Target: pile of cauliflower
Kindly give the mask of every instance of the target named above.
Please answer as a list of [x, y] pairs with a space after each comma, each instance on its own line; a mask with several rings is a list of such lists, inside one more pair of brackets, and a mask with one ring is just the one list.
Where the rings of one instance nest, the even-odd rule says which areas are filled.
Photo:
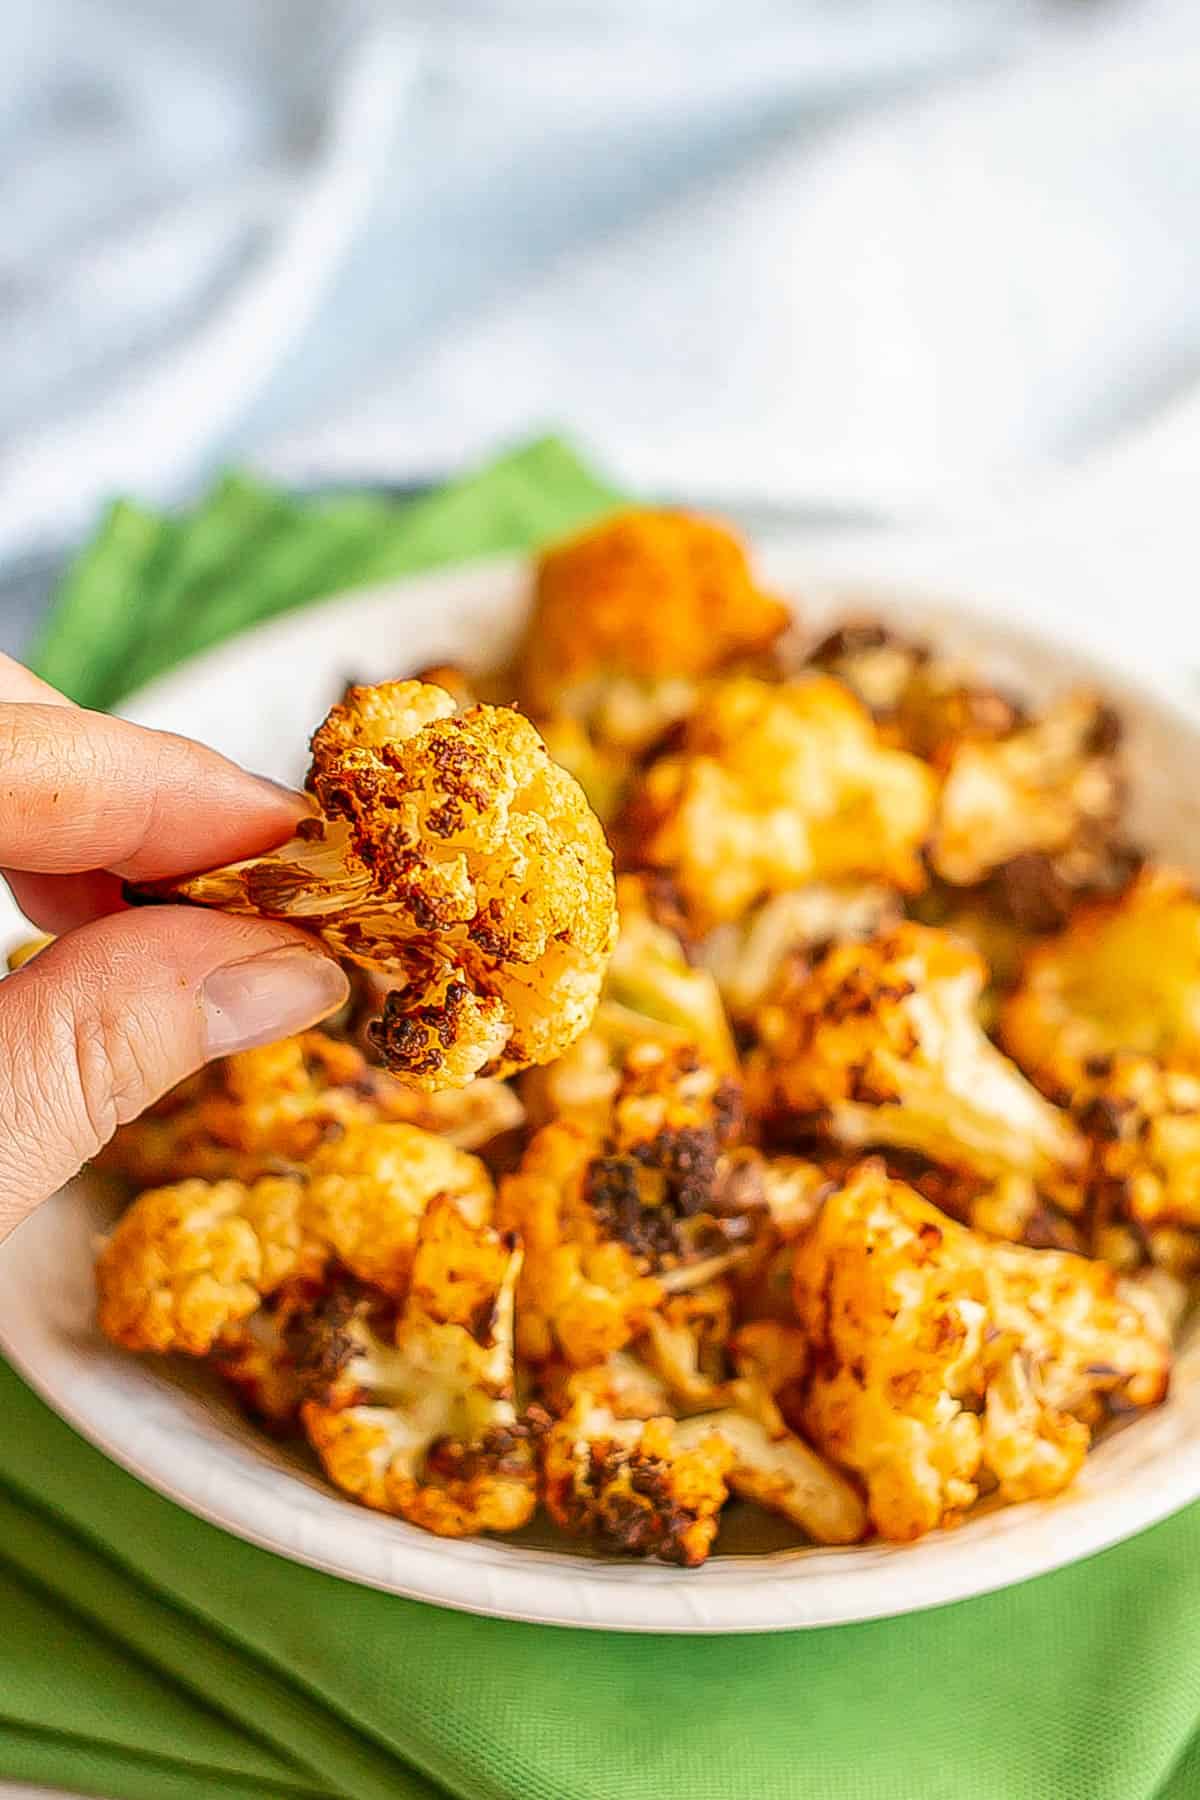
[[537, 1511], [598, 1550], [695, 1566], [710, 1553], [729, 1502], [767, 1507], [813, 1544], [911, 1540], [959, 1522], [978, 1501], [1043, 1499], [1068, 1487], [1103, 1428], [1164, 1399], [1175, 1333], [1200, 1266], [1200, 901], [1181, 873], [1146, 865], [1123, 838], [1119, 723], [1098, 695], [1074, 692], [1035, 712], [951, 658], [860, 619], [813, 643], [722, 527], [680, 514], [632, 510], [543, 556], [524, 638], [504, 670], [451, 670], [349, 691], [313, 737], [310, 817], [279, 852], [177, 884], [176, 896], [306, 924], [353, 970], [353, 1002], [323, 1029], [210, 1066], [118, 1134], [103, 1165], [134, 1193], [98, 1255], [99, 1324], [115, 1345], [206, 1359], [267, 1430], [306, 1439], [332, 1482], [361, 1502], [443, 1535], [518, 1531]]

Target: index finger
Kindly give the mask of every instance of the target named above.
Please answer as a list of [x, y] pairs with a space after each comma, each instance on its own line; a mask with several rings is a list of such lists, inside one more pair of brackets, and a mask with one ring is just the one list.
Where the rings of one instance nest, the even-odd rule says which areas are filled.
[[58, 875], [105, 868], [129, 880], [146, 880], [211, 867], [273, 847], [288, 837], [305, 810], [303, 799], [246, 772], [217, 753], [183, 737], [138, 727], [118, 719], [55, 702], [0, 700], [0, 866]]

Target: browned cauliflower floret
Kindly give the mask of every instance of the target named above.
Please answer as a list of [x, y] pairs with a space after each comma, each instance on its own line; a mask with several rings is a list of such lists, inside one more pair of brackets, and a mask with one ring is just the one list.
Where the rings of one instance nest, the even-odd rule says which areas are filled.
[[584, 1397], [541, 1440], [542, 1498], [551, 1519], [569, 1534], [589, 1540], [601, 1549], [631, 1557], [649, 1557], [690, 1567], [704, 1562], [717, 1532], [720, 1511], [728, 1495], [725, 1477], [736, 1460], [733, 1450], [717, 1435], [676, 1425], [670, 1418], [619, 1418]]
[[696, 1285], [720, 1271], [754, 1233], [760, 1211], [742, 1206], [724, 1151], [738, 1123], [736, 1089], [689, 1047], [671, 1053], [649, 1043], [628, 1053], [618, 1093], [602, 1130], [562, 1119], [536, 1133], [517, 1171], [502, 1182], [497, 1211], [499, 1224], [520, 1233], [527, 1254], [518, 1305], [519, 1349], [530, 1362], [542, 1364], [560, 1355], [581, 1368], [601, 1361], [627, 1344], [670, 1288]]
[[871, 880], [909, 890], [921, 887], [924, 877], [919, 851], [931, 825], [936, 785], [933, 773], [913, 756], [881, 746], [871, 717], [847, 688], [823, 675], [773, 686], [749, 675], [712, 682], [684, 729], [682, 747], [651, 765], [630, 801], [619, 832], [627, 860], [672, 875], [697, 934], [739, 916], [769, 895], [812, 881]]
[[588, 722], [603, 741], [630, 749], [644, 745], [691, 707], [696, 681], [735, 660], [767, 650], [789, 624], [789, 609], [756, 587], [743, 547], [725, 527], [683, 513], [646, 510], [625, 512], [544, 553], [539, 566], [532, 610], [518, 659], [521, 699], [537, 715], [562, 709]]
[[706, 970], [690, 964], [676, 933], [654, 916], [643, 877], [623, 874], [616, 882], [620, 928], [597, 1011], [589, 1029], [555, 1062], [524, 1077], [523, 1094], [532, 1116], [537, 1123], [561, 1117], [599, 1126], [604, 1123], [619, 1085], [622, 1058], [637, 1043], [655, 1043], [668, 1050], [693, 1045], [714, 1068], [732, 1071], [737, 1062], [729, 1024], [715, 981]]
[[1053, 1495], [1071, 1482], [1107, 1409], [1126, 1410], [1157, 1404], [1166, 1391], [1170, 1350], [1152, 1311], [1105, 1266], [1068, 1254], [989, 1242], [951, 1221], [872, 1161], [827, 1200], [815, 1227], [796, 1249], [796, 1314], [809, 1339], [812, 1361], [801, 1410], [802, 1423], [818, 1447], [865, 1480], [872, 1523], [885, 1539], [907, 1540], [958, 1520], [986, 1484], [1010, 1501]]
[[747, 1102], [771, 1129], [819, 1131], [849, 1145], [893, 1145], [986, 1177], [1014, 1173], [1050, 1179], [1076, 1164], [1082, 1151], [1075, 1129], [986, 1038], [977, 1020], [976, 1004], [987, 975], [980, 957], [955, 937], [908, 921], [868, 942], [837, 944], [794, 985], [784, 984], [759, 1014], [760, 1045], [749, 1060]]
[[835, 941], [870, 937], [898, 920], [901, 910], [900, 896], [892, 889], [868, 883], [813, 884], [776, 894], [738, 920], [717, 927], [696, 947], [697, 962], [712, 974], [733, 1019], [749, 1023], [770, 992], [788, 958], [809, 955]]
[[831, 633], [810, 652], [809, 662], [840, 679], [855, 692], [879, 722], [888, 741], [930, 760], [965, 741], [995, 738], [1014, 729], [1022, 717], [1019, 707], [1007, 696], [981, 681], [971, 667], [960, 659], [933, 653], [927, 645], [902, 638], [875, 620], [851, 620]]
[[121, 1129], [98, 1160], [98, 1166], [141, 1187], [194, 1176], [210, 1180], [232, 1177], [246, 1181], [308, 1162], [319, 1148], [349, 1128], [377, 1121], [403, 1121], [437, 1132], [467, 1148], [521, 1121], [520, 1104], [501, 1083], [477, 1083], [463, 1093], [425, 1095], [411, 1089], [384, 1070], [370, 1067], [356, 1046], [315, 1030], [217, 1061], [176, 1088], [139, 1119]]
[[972, 885], [1016, 858], [1032, 854], [1073, 859], [1078, 865], [1075, 886], [1084, 886], [1102, 867], [1120, 804], [1120, 779], [1115, 756], [1119, 734], [1114, 713], [1093, 694], [1080, 693], [1067, 696], [1042, 714], [999, 739], [962, 741], [944, 754], [944, 778], [930, 854], [935, 872], [955, 885]]
[[1018, 988], [1003, 1008], [1000, 1031], [1006, 1047], [1047, 1092], [1067, 1096], [1077, 1088], [1090, 1062], [1126, 1050], [1153, 1056], [1171, 1065], [1200, 1070], [1200, 902], [1186, 876], [1167, 869], [1146, 869], [1121, 896], [1080, 905], [1063, 933], [1036, 946], [1027, 958]]
[[98, 1259], [99, 1319], [105, 1334], [126, 1348], [203, 1354], [286, 1282], [319, 1276], [332, 1259], [388, 1294], [406, 1293], [421, 1221], [434, 1195], [453, 1195], [471, 1222], [486, 1225], [493, 1197], [490, 1177], [478, 1159], [410, 1125], [392, 1123], [354, 1127], [312, 1159], [307, 1178], [266, 1177], [254, 1182], [189, 1180], [141, 1194], [121, 1217]]
[[1120, 1268], [1136, 1268], [1147, 1261], [1185, 1279], [1200, 1270], [1200, 1074], [1165, 1067], [1154, 1058], [1128, 1051], [1094, 1062], [1072, 1098], [1071, 1110], [1090, 1147], [1084, 1180], [1085, 1212], [1092, 1251]]
[[212, 1184], [195, 1179], [147, 1191], [124, 1213], [100, 1253], [97, 1265], [100, 1327], [113, 1342], [132, 1350], [206, 1354], [223, 1334], [256, 1312], [263, 1297], [299, 1275], [319, 1273], [328, 1252], [309, 1232], [305, 1215], [306, 1190], [300, 1181], [283, 1177], [265, 1177], [250, 1186], [230, 1179]]
[[483, 1227], [490, 1219], [493, 1189], [490, 1175], [478, 1158], [419, 1128], [396, 1122], [359, 1127], [327, 1145], [310, 1161], [306, 1208], [308, 1227], [328, 1246], [330, 1253], [358, 1278], [396, 1296], [406, 1292], [418, 1235], [433, 1195], [452, 1196], [471, 1223]]
[[288, 843], [270, 854], [155, 889], [231, 910], [293, 920], [316, 930], [339, 955], [395, 977], [372, 1035], [386, 1065], [426, 1090], [462, 1086], [481, 1073], [501, 1076], [556, 1056], [586, 1028], [598, 998], [616, 924], [610, 855], [600, 826], [574, 779], [552, 762], [533, 725], [510, 709], [478, 706], [460, 715], [445, 690], [412, 681], [351, 689], [314, 735], [308, 784], [319, 808]]
[[308, 1397], [301, 1410], [305, 1430], [332, 1482], [362, 1502], [447, 1537], [519, 1529], [536, 1505], [536, 1478], [530, 1433], [520, 1420], [514, 1402], [513, 1303], [521, 1256], [511, 1239], [467, 1221], [453, 1200], [440, 1195], [427, 1210], [413, 1267], [411, 1295], [390, 1338], [381, 1334], [377, 1312], [369, 1296], [336, 1309], [309, 1326]]

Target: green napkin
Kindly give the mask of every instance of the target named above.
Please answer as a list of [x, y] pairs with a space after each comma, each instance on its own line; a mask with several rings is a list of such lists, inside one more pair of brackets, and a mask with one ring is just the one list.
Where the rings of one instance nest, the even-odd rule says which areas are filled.
[[[1005, 1800], [1197, 1800], [1200, 1775], [1200, 1508], [1191, 1508], [1127, 1545], [1006, 1593], [901, 1620], [773, 1637], [662, 1639], [568, 1632], [473, 1619], [346, 1585], [222, 1535], [144, 1488], [81, 1441], [0, 1364], [0, 1774], [130, 1800], [325, 1800]], [[121, 693], [127, 670], [197, 647], [216, 626], [195, 611], [205, 594], [228, 631], [354, 579], [530, 544], [606, 509], [615, 498], [559, 445], [541, 444], [408, 507], [361, 497], [311, 509], [232, 476], [190, 518], [163, 520], [122, 505], [76, 567], [43, 645], [41, 671], [89, 700]]]

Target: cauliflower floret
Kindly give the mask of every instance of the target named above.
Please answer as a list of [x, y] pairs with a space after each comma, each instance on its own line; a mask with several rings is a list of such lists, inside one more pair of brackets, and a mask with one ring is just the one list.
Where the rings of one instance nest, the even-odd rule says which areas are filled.
[[746, 675], [712, 682], [684, 729], [682, 749], [652, 764], [632, 796], [619, 833], [628, 861], [671, 874], [698, 934], [738, 917], [762, 898], [810, 881], [871, 880], [914, 891], [925, 881], [919, 851], [932, 822], [936, 783], [932, 772], [915, 758], [881, 746], [871, 717], [847, 688], [822, 675], [776, 685]]
[[1187, 878], [1174, 870], [1146, 868], [1122, 896], [1080, 905], [1063, 933], [1036, 946], [1027, 957], [1019, 984], [1001, 1012], [1001, 1036], [1006, 1048], [1048, 1093], [1068, 1095], [1078, 1087], [1090, 1062], [1126, 1050], [1151, 1055], [1171, 1065], [1200, 1070], [1200, 901]]
[[122, 1128], [98, 1158], [97, 1166], [141, 1188], [193, 1176], [212, 1181], [230, 1177], [245, 1181], [307, 1163], [320, 1147], [350, 1128], [378, 1121], [404, 1121], [442, 1134], [465, 1148], [521, 1121], [521, 1103], [501, 1083], [479, 1082], [464, 1092], [428, 1096], [414, 1091], [383, 1070], [370, 1067], [356, 1046], [318, 1031], [311, 1031], [219, 1060], [175, 1088], [139, 1119]]
[[42, 951], [55, 941], [52, 935], [42, 934], [24, 941], [9, 951], [5, 957], [8, 973], [14, 973], [30, 961]]
[[527, 1253], [517, 1312], [521, 1355], [537, 1365], [561, 1355], [580, 1368], [599, 1362], [626, 1345], [669, 1289], [698, 1285], [728, 1265], [757, 1228], [759, 1205], [743, 1206], [723, 1154], [739, 1123], [735, 1089], [689, 1047], [671, 1053], [649, 1043], [630, 1051], [607, 1123], [602, 1131], [562, 1119], [535, 1134], [517, 1171], [502, 1181], [497, 1210], [498, 1223], [520, 1234]]
[[671, 1418], [620, 1418], [582, 1397], [564, 1419], [554, 1424], [541, 1440], [542, 1497], [552, 1520], [570, 1535], [587, 1539], [601, 1549], [630, 1557], [651, 1557], [693, 1568], [705, 1560], [718, 1530], [719, 1512], [729, 1494], [725, 1479], [736, 1457], [720, 1436], [688, 1429], [686, 1439]]
[[1007, 696], [982, 682], [963, 660], [933, 653], [928, 646], [907, 640], [872, 619], [850, 620], [810, 651], [809, 662], [840, 679], [858, 695], [880, 724], [886, 740], [931, 760], [965, 740], [991, 739], [1008, 733], [1021, 722], [1020, 708]]
[[[651, 1315], [640, 1351], [670, 1393], [673, 1407], [695, 1415], [676, 1429], [675, 1442], [692, 1446], [716, 1434], [735, 1456], [726, 1478], [732, 1492], [790, 1519], [818, 1543], [858, 1542], [866, 1531], [866, 1509], [855, 1487], [788, 1427], [776, 1397], [795, 1392], [808, 1364], [807, 1342], [795, 1326], [765, 1320], [750, 1324], [731, 1337], [732, 1299], [727, 1283], [717, 1283], [671, 1300], [661, 1314]], [[726, 1352], [731, 1353], [735, 1375], [727, 1367]]]
[[561, 1117], [602, 1127], [619, 1086], [622, 1057], [636, 1044], [650, 1042], [669, 1050], [692, 1044], [713, 1067], [733, 1072], [737, 1059], [724, 1007], [711, 974], [690, 964], [676, 933], [655, 918], [643, 877], [623, 874], [616, 883], [620, 929], [592, 1026], [554, 1063], [525, 1076], [522, 1093], [534, 1119], [541, 1122]]
[[1070, 1121], [1036, 1091], [985, 1036], [977, 1021], [976, 1004], [987, 976], [984, 964], [968, 946], [948, 934], [906, 921], [870, 942], [836, 944], [794, 988], [785, 983], [759, 1015], [760, 1045], [749, 1060], [747, 1104], [774, 1128], [817, 1130], [849, 1145], [890, 1144], [986, 1177], [1015, 1173], [1049, 1180], [1078, 1162], [1082, 1147]]
[[871, 937], [900, 918], [900, 897], [893, 889], [865, 883], [817, 884], [776, 894], [737, 921], [718, 926], [696, 948], [700, 966], [711, 973], [732, 1016], [740, 1022], [750, 1021], [767, 997], [788, 958], [825, 948], [831, 941]]
[[766, 651], [791, 621], [788, 608], [756, 587], [743, 547], [725, 527], [682, 513], [646, 510], [625, 512], [546, 552], [539, 565], [532, 610], [518, 659], [521, 699], [536, 714], [562, 708], [596, 726], [602, 739], [630, 749], [646, 743], [691, 707], [695, 681], [737, 659]]
[[1106, 1408], [1125, 1410], [1155, 1405], [1166, 1392], [1170, 1351], [1151, 1309], [1105, 1266], [1065, 1253], [991, 1243], [949, 1220], [902, 1183], [890, 1180], [879, 1162], [868, 1162], [826, 1201], [816, 1225], [795, 1251], [795, 1295], [798, 1320], [809, 1339], [812, 1361], [800, 1416], [816, 1445], [866, 1481], [871, 1520], [882, 1537], [903, 1542], [958, 1520], [987, 1482], [1007, 1501], [1056, 1494], [1074, 1478]]
[[119, 1220], [97, 1261], [100, 1326], [112, 1340], [130, 1349], [203, 1354], [286, 1282], [319, 1277], [332, 1258], [390, 1295], [406, 1293], [421, 1220], [435, 1195], [453, 1195], [471, 1222], [487, 1224], [492, 1200], [492, 1181], [479, 1160], [412, 1126], [393, 1123], [354, 1127], [315, 1156], [306, 1179], [267, 1176], [255, 1182], [188, 1180], [141, 1194]]
[[323, 1341], [317, 1326], [310, 1333], [317, 1367], [301, 1410], [305, 1431], [333, 1483], [371, 1508], [398, 1515], [438, 1535], [457, 1537], [483, 1531], [512, 1532], [528, 1521], [536, 1505], [536, 1478], [530, 1434], [514, 1405], [513, 1300], [522, 1255], [511, 1239], [469, 1222], [451, 1198], [439, 1195], [427, 1210], [415, 1259], [411, 1293], [390, 1343], [373, 1328], [370, 1300], [340, 1312]]
[[396, 1122], [359, 1127], [326, 1145], [310, 1162], [306, 1214], [309, 1229], [327, 1245], [331, 1254], [360, 1279], [396, 1296], [406, 1292], [418, 1235], [433, 1195], [453, 1196], [465, 1216], [480, 1228], [490, 1221], [493, 1192], [491, 1178], [481, 1160], [416, 1127]]
[[461, 1087], [481, 1073], [499, 1076], [554, 1058], [586, 1028], [595, 1007], [617, 927], [610, 857], [600, 826], [574, 780], [552, 762], [533, 725], [510, 709], [480, 705], [459, 716], [445, 690], [411, 681], [351, 689], [314, 735], [309, 785], [319, 808], [279, 851], [148, 890], [155, 897], [173, 893], [209, 905], [295, 921], [314, 929], [341, 956], [397, 978], [371, 1035], [385, 1063], [418, 1088]]
[[304, 1184], [289, 1177], [264, 1177], [250, 1186], [230, 1179], [212, 1184], [195, 1179], [147, 1191], [124, 1213], [100, 1253], [97, 1268], [99, 1326], [112, 1341], [131, 1350], [206, 1354], [224, 1333], [255, 1313], [263, 1297], [297, 1276], [319, 1273], [326, 1259], [325, 1247], [307, 1231]]
[[1127, 1052], [1093, 1062], [1071, 1101], [1071, 1111], [1089, 1144], [1089, 1157], [1083, 1183], [1092, 1252], [1120, 1268], [1134, 1269], [1147, 1262], [1181, 1277], [1192, 1278], [1200, 1267], [1200, 1074], [1165, 1067], [1152, 1057]]
[[1080, 693], [1064, 697], [1040, 716], [999, 739], [962, 741], [945, 755], [945, 773], [930, 854], [935, 872], [954, 885], [972, 885], [1018, 856], [1072, 852], [1080, 863], [1076, 885], [1083, 885], [1089, 870], [1101, 866], [1120, 804], [1120, 782], [1115, 753], [1120, 733], [1112, 710], [1092, 694]]

